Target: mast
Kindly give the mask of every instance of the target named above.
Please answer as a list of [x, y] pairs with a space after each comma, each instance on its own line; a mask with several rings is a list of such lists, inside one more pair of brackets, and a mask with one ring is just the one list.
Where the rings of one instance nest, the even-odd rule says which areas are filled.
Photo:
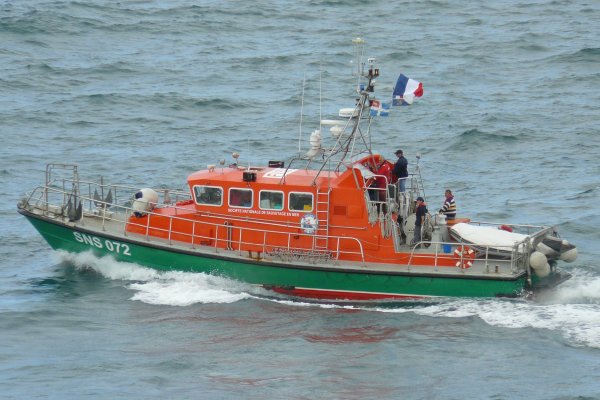
[[[375, 67], [376, 58], [368, 58], [367, 63], [367, 69], [362, 61], [364, 40], [358, 37], [352, 41], [355, 46], [356, 68], [357, 82], [356, 91], [359, 96], [356, 100], [354, 108], [341, 109], [338, 117], [347, 118], [347, 121], [338, 121], [342, 127], [336, 141], [329, 151], [324, 150], [323, 164], [319, 170], [319, 175], [328, 164], [332, 170], [339, 171], [344, 166], [349, 168], [359, 154], [372, 155], [371, 140], [370, 136], [371, 122], [370, 108], [371, 102], [371, 97], [374, 92], [375, 80], [379, 75], [379, 69]], [[323, 119], [319, 124], [322, 125]]]
[[[366, 63], [363, 62], [364, 45], [365, 41], [361, 38], [356, 38], [352, 40], [354, 47], [354, 58], [352, 72], [357, 78], [356, 91], [358, 95], [353, 108], [341, 108], [338, 114], [339, 119], [322, 119], [321, 112], [321, 106], [319, 106], [319, 127], [311, 133], [309, 138], [310, 146], [309, 150], [304, 154], [300, 152], [301, 146], [299, 141], [299, 156], [291, 159], [286, 167], [286, 171], [291, 168], [292, 164], [301, 160], [307, 161], [305, 168], [309, 168], [312, 162], [321, 163], [311, 184], [316, 185], [316, 180], [321, 177], [323, 171], [334, 172], [340, 172], [344, 168], [353, 169], [353, 163], [366, 156], [373, 157], [370, 131], [373, 116], [371, 106], [375, 100], [374, 91], [376, 80], [379, 76], [379, 70], [376, 66], [376, 58], [368, 58]], [[322, 132], [325, 125], [331, 126], [330, 131], [335, 141], [331, 147], [325, 148], [322, 144]], [[280, 182], [285, 183], [285, 173]], [[302, 114], [301, 121], [300, 136], [302, 131]]]

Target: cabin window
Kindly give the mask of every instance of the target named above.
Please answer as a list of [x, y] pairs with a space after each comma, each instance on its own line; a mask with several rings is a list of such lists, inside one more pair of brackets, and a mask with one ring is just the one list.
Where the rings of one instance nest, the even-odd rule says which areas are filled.
[[283, 192], [277, 191], [260, 191], [259, 198], [260, 198], [259, 203], [260, 209], [269, 210], [283, 210], [283, 204], [284, 196]]
[[229, 191], [229, 206], [236, 207], [241, 207], [248, 208], [252, 207], [253, 203], [253, 191], [250, 189], [231, 188]]
[[194, 190], [195, 200], [197, 204], [203, 205], [220, 206], [222, 205], [222, 199], [223, 189], [220, 187], [207, 186], [195, 185]]
[[289, 195], [289, 209], [295, 211], [302, 211], [309, 212], [313, 210], [313, 193], [307, 193], [291, 192]]

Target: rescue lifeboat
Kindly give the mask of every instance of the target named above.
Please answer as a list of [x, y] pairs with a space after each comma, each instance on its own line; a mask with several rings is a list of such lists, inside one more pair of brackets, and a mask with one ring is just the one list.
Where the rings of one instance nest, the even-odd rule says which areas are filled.
[[[510, 237], [505, 224], [477, 222], [463, 217], [448, 222], [442, 215], [426, 215], [419, 242], [415, 242], [415, 200], [420, 196], [426, 199], [418, 157], [410, 169], [405, 191], [400, 191], [398, 183], [391, 173], [393, 164], [371, 149], [371, 123], [382, 108], [375, 94], [375, 79], [380, 75], [374, 59], [368, 59], [357, 72], [362, 80], [356, 88], [357, 101], [354, 107], [342, 109], [334, 119], [322, 120], [310, 137], [310, 150], [286, 161], [270, 161], [262, 166], [242, 165], [236, 152], [229, 163], [221, 160], [189, 175], [186, 190], [151, 189], [80, 178], [77, 165], [47, 164], [45, 183], [25, 195], [18, 205], [18, 211], [27, 218], [53, 248], [70, 252], [91, 252], [161, 270], [177, 270], [219, 275], [249, 283], [285, 295], [334, 300], [375, 300], [451, 296], [485, 297], [526, 295], [542, 287], [553, 287], [569, 277], [557, 267], [560, 261], [574, 261], [577, 248], [560, 238], [556, 227], [510, 224]], [[327, 145], [323, 139], [322, 128], [330, 125], [331, 137]]]

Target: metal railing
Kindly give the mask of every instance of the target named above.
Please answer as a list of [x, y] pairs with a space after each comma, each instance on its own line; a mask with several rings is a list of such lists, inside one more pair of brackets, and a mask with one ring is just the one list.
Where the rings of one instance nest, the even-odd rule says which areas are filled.
[[[145, 212], [145, 218], [141, 218], [139, 223], [133, 218], [134, 210], [127, 204], [116, 204], [97, 199], [92, 196], [79, 194], [79, 198], [85, 206], [83, 212], [83, 217], [78, 223], [85, 227], [86, 218], [95, 218], [103, 232], [108, 231], [125, 236], [141, 233], [148, 242], [165, 242], [171, 245], [188, 246], [193, 250], [209, 244], [217, 252], [221, 250], [236, 250], [240, 253], [257, 249], [264, 254], [283, 254], [282, 249], [289, 254], [306, 255], [305, 260], [314, 261], [325, 259], [339, 260], [340, 256], [353, 257], [365, 263], [365, 256], [362, 244], [357, 238], [338, 236], [308, 234], [299, 232], [301, 224], [278, 224], [271, 221], [262, 221], [262, 223], [278, 226], [289, 231], [235, 226], [227, 221], [220, 223], [177, 216], [161, 214], [159, 210], [164, 207], [170, 207], [174, 210], [189, 213], [191, 209], [172, 204], [156, 204], [154, 211]], [[26, 198], [24, 205], [37, 209], [46, 216], [66, 217], [65, 207], [73, 191], [65, 190], [65, 181], [55, 182], [53, 187], [41, 186], [32, 191]], [[104, 185], [104, 189], [113, 191], [116, 200], [118, 190], [121, 194], [126, 188], [137, 192], [138, 188], [119, 185]], [[160, 227], [150, 224], [153, 217], [168, 218], [168, 227]], [[87, 192], [92, 193], [101, 185], [88, 181], [79, 181], [79, 188], [88, 185]], [[324, 239], [332, 244], [327, 250], [316, 246], [317, 241]], [[293, 242], [302, 238], [309, 238], [303, 242], [310, 242], [310, 246], [294, 246]], [[209, 231], [211, 227], [214, 232], [209, 235], [203, 235], [196, 232], [199, 226]], [[191, 226], [191, 230], [180, 230], [173, 227], [178, 223]], [[205, 216], [222, 219], [230, 217], [205, 213]], [[137, 228], [139, 232], [131, 232], [128, 228]], [[188, 194], [185, 199], [189, 201], [192, 197]], [[132, 200], [130, 195], [127, 200]]]
[[[467, 274], [470, 267], [476, 262], [483, 263], [486, 272], [498, 272], [500, 265], [508, 266], [511, 273], [516, 273], [520, 271], [526, 271], [529, 266], [529, 257], [531, 245], [531, 238], [527, 238], [522, 241], [517, 243], [512, 246], [505, 246], [502, 248], [506, 251], [506, 255], [501, 257], [497, 256], [497, 252], [498, 246], [486, 244], [480, 244], [474, 245], [470, 243], [456, 242], [422, 241], [413, 245], [410, 254], [407, 264], [409, 271], [411, 266], [421, 266], [413, 261], [425, 256], [430, 257], [433, 255], [434, 259], [433, 267], [437, 272], [439, 267], [449, 268], [453, 265], [445, 265], [442, 261], [453, 264], [458, 269]], [[426, 247], [431, 251], [426, 254], [418, 252], [418, 249]], [[473, 252], [471, 256], [469, 253], [469, 249]]]
[[[171, 190], [174, 200], [173, 204], [157, 204], [155, 210], [147, 213], [148, 217], [137, 222], [132, 216], [135, 211], [130, 207], [133, 195], [139, 188], [130, 186], [99, 183], [76, 179], [49, 179], [48, 185], [37, 187], [21, 203], [45, 215], [67, 217], [66, 208], [74, 193], [79, 193], [79, 197], [84, 205], [83, 218], [78, 223], [85, 225], [89, 218], [95, 219], [103, 231], [109, 231], [126, 236], [132, 234], [127, 227], [137, 227], [146, 240], [186, 246], [192, 249], [209, 246], [216, 252], [223, 250], [237, 250], [241, 253], [249, 249], [284, 258], [302, 258], [309, 261], [337, 260], [341, 257], [360, 260], [364, 264], [366, 260], [362, 242], [354, 237], [309, 234], [301, 233], [299, 223], [279, 222], [252, 218], [251, 222], [265, 227], [245, 227], [231, 225], [237, 221], [249, 222], [248, 217], [238, 218], [223, 214], [199, 213], [195, 211], [196, 215], [219, 220], [223, 222], [208, 222], [205, 217], [201, 223], [198, 219], [162, 214], [159, 209], [169, 206], [176, 212], [189, 213], [190, 209], [177, 203], [192, 201], [191, 194], [182, 191]], [[432, 261], [435, 269], [450, 258], [461, 265], [467, 260], [462, 256], [456, 257], [444, 247], [468, 246], [477, 249], [477, 256], [466, 261], [482, 261], [487, 264], [496, 262], [509, 263], [512, 272], [529, 269], [528, 257], [532, 250], [547, 234], [555, 234], [553, 227], [511, 224], [512, 227], [529, 236], [506, 250], [505, 256], [497, 256], [498, 246], [493, 245], [435, 241], [421, 242], [420, 246], [432, 247], [428, 253], [416, 252], [417, 247], [412, 247], [406, 267], [420, 266], [419, 257], [429, 257], [428, 265]], [[168, 226], [158, 227], [150, 224], [150, 220], [155, 217], [168, 218]], [[92, 195], [99, 190], [104, 194], [112, 193], [113, 202], [107, 202]], [[325, 249], [315, 246], [316, 242], [325, 238], [330, 245]], [[203, 235], [198, 232], [200, 226], [214, 229], [210, 235]], [[176, 223], [188, 224], [191, 229], [182, 230], [173, 228]], [[501, 223], [481, 222], [470, 222], [474, 224], [500, 227]], [[293, 242], [302, 238], [303, 246], [294, 246]], [[398, 234], [392, 225], [393, 236], [396, 240]]]

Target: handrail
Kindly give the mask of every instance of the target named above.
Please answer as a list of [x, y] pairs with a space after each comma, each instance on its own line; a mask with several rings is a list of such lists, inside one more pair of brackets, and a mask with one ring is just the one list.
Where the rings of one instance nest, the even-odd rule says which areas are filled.
[[[413, 258], [418, 258], [420, 253], [415, 253], [415, 251], [425, 245], [435, 246], [434, 266], [437, 268], [439, 259], [455, 259], [462, 264], [466, 259], [463, 253], [457, 258], [451, 253], [440, 253], [437, 251], [445, 245], [457, 247], [463, 246], [480, 249], [485, 249], [485, 251], [479, 251], [485, 255], [479, 258], [475, 257], [471, 260], [485, 261], [487, 265], [491, 260], [498, 261], [498, 258], [494, 258], [490, 257], [490, 249], [497, 249], [504, 250], [511, 254], [504, 259], [510, 259], [511, 265], [511, 270], [520, 267], [525, 267], [530, 264], [524, 261], [527, 254], [526, 247], [532, 242], [532, 236], [528, 236], [522, 240], [510, 246], [499, 246], [492, 244], [485, 244], [477, 243], [476, 245], [466, 242], [452, 242], [430, 241], [420, 241], [413, 246], [407, 264], [409, 271], [411, 266], [416, 266], [419, 264], [413, 264]], [[522, 265], [519, 265], [520, 260]]]
[[[192, 249], [196, 249], [197, 241], [215, 241], [215, 251], [223, 241], [219, 235], [224, 227], [229, 228], [222, 223], [202, 221], [202, 224], [215, 228], [215, 232], [207, 236], [197, 234], [196, 229], [197, 220], [174, 215], [167, 215], [155, 212], [146, 213], [151, 217], [156, 216], [169, 219], [169, 228], [151, 227], [149, 217], [141, 224], [129, 220], [134, 211], [130, 206], [111, 203], [80, 195], [80, 199], [91, 206], [85, 210], [84, 216], [94, 215], [100, 219], [102, 230], [106, 231], [108, 222], [112, 221], [123, 226], [123, 235], [128, 236], [127, 226], [140, 226], [143, 230], [143, 234], [148, 242], [156, 239], [150, 232], [164, 232], [168, 243], [189, 243]], [[295, 224], [282, 224], [276, 225], [284, 229], [280, 230], [235, 226], [240, 230], [238, 239], [228, 238], [230, 247], [232, 239], [239, 250], [244, 246], [260, 246], [264, 252], [271, 248], [278, 247], [269, 244], [274, 235], [279, 235], [283, 248], [289, 251], [321, 250], [330, 252], [334, 259], [339, 259], [342, 254], [347, 255], [359, 256], [363, 263], [365, 262], [364, 248], [360, 240], [355, 237], [307, 234], [295, 231], [299, 226]], [[438, 268], [440, 259], [454, 258], [452, 254], [440, 251], [443, 245], [474, 247], [478, 249], [478, 260], [489, 261], [499, 259], [497, 250], [505, 250], [504, 260], [510, 260], [511, 269], [522, 269], [528, 266], [527, 258], [528, 250], [536, 245], [538, 240], [553, 232], [555, 228], [542, 226], [511, 224], [512, 227], [535, 232], [531, 233], [524, 239], [511, 246], [500, 246], [484, 243], [475, 244], [464, 242], [420, 242], [419, 245], [428, 244], [434, 246], [434, 267]], [[59, 187], [38, 186], [26, 196], [25, 204], [38, 208], [46, 215], [51, 213], [65, 217], [66, 200], [71, 193], [65, 188]], [[318, 249], [307, 247], [294, 247], [292, 237], [310, 237], [317, 240], [323, 239], [332, 240], [330, 249]], [[174, 230], [176, 220], [192, 224], [191, 232]], [[409, 254], [408, 267], [416, 265], [413, 261], [419, 254], [414, 247]], [[352, 243], [356, 251], [342, 250], [340, 243]], [[190, 208], [183, 208], [174, 204], [168, 206], [174, 209], [189, 212]], [[470, 222], [475, 224], [500, 226], [500, 224], [488, 222]], [[248, 237], [262, 237], [255, 242], [244, 239]], [[177, 238], [191, 237], [191, 243]], [[257, 235], [248, 235], [249, 232], [261, 232]], [[252, 221], [258, 223], [267, 223], [264, 221]], [[227, 216], [219, 215], [219, 219]], [[159, 203], [158, 207], [166, 206]]]
[[[201, 222], [206, 225], [216, 228], [213, 236], [196, 235], [195, 226], [198, 220], [156, 213], [151, 211], [146, 213], [149, 217], [142, 225], [128, 220], [133, 213], [133, 209], [127, 206], [95, 200], [86, 196], [80, 196], [81, 200], [89, 204], [101, 204], [102, 211], [97, 216], [101, 218], [101, 227], [106, 231], [106, 221], [113, 221], [123, 225], [123, 233], [127, 234], [127, 226], [138, 226], [144, 229], [143, 235], [148, 242], [153, 240], [150, 230], [167, 233], [167, 242], [172, 245], [174, 241], [182, 243], [189, 243], [172, 239], [174, 234], [191, 238], [191, 248], [195, 249], [196, 240], [215, 240], [215, 248], [218, 248], [219, 236], [219, 228], [226, 227], [223, 223]], [[307, 234], [296, 232], [288, 232], [245, 227], [234, 227], [240, 230], [238, 239], [234, 244], [239, 245], [237, 249], [241, 251], [241, 245], [262, 246], [264, 250], [270, 247], [268, 238], [273, 235], [280, 235], [287, 236], [287, 250], [312, 251], [330, 251], [336, 260], [342, 254], [359, 255], [363, 263], [365, 262], [364, 248], [359, 239], [352, 237]], [[315, 237], [319, 239], [331, 239], [336, 240], [337, 246], [336, 250], [317, 249], [291, 246], [292, 237]], [[42, 210], [49, 211], [51, 206], [64, 207], [64, 205], [52, 204], [48, 198], [44, 199], [43, 195], [32, 203], [35, 193], [41, 190], [55, 195], [64, 196], [68, 191], [53, 187], [39, 186], [28, 196], [26, 203]], [[169, 229], [150, 226], [150, 219], [153, 215], [169, 219]], [[179, 221], [192, 223], [192, 233], [173, 230], [173, 221]], [[263, 242], [253, 242], [242, 240], [242, 235], [249, 232], [262, 232]], [[354, 242], [358, 247], [359, 251], [340, 250], [340, 241]], [[188, 211], [188, 209], [174, 205], [169, 205], [173, 208]], [[90, 212], [94, 212], [92, 208], [85, 210], [84, 215], [90, 216]], [[294, 230], [294, 226], [285, 226]], [[121, 215], [122, 219], [114, 217]]]

